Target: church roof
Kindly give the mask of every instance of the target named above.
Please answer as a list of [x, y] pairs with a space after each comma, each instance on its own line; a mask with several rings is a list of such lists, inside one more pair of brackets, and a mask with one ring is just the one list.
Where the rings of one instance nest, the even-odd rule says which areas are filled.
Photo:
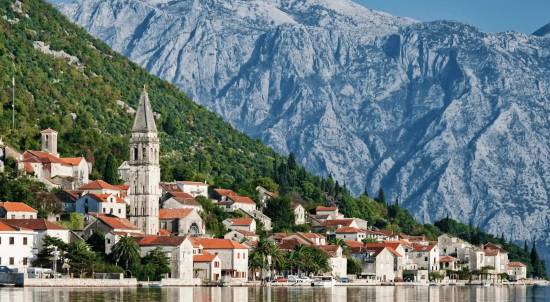
[[155, 125], [154, 115], [151, 106], [146, 88], [144, 87], [143, 91], [141, 95], [134, 122], [132, 132], [141, 132], [145, 133], [150, 132], [157, 132], [156, 123]]

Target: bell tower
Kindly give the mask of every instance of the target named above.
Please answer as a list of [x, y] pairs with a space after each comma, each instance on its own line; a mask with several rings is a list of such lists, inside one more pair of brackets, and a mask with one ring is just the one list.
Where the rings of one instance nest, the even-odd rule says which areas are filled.
[[144, 233], [152, 235], [157, 235], [159, 231], [159, 203], [161, 195], [160, 186], [160, 172], [159, 159], [160, 143], [153, 113], [146, 88], [144, 86], [136, 113], [129, 144], [130, 157], [128, 162], [130, 169], [128, 186], [129, 184], [130, 213], [128, 213], [131, 222], [141, 229]]

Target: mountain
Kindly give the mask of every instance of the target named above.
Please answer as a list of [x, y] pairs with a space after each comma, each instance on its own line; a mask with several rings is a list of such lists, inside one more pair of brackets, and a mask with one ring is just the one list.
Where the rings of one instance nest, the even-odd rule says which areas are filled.
[[330, 175], [358, 194], [366, 187], [372, 193], [383, 187], [389, 199], [397, 199], [423, 221], [433, 221], [447, 215], [517, 240], [534, 239], [550, 245], [547, 234], [550, 229], [550, 125], [549, 117], [550, 75], [550, 40], [513, 32], [489, 34], [467, 25], [445, 21], [421, 23], [370, 10], [346, 0], [337, 2], [325, 0], [220, 1], [51, 0], [60, 10], [91, 33], [154, 74], [177, 85], [202, 104], [221, 115], [233, 125], [284, 153], [292, 152], [303, 165], [319, 174]]
[[533, 35], [542, 37], [549, 36], [550, 36], [550, 23], [542, 27], [533, 33]]

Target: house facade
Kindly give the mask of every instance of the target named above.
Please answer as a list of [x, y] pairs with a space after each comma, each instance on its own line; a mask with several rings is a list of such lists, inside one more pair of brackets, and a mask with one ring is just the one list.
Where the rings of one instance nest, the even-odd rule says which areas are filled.
[[35, 256], [35, 252], [33, 251], [34, 245], [34, 238], [36, 234], [34, 231], [13, 226], [1, 221], [0, 222], [0, 266], [6, 266], [12, 269], [22, 270], [31, 265], [31, 262]]
[[38, 211], [33, 208], [22, 202], [11, 202], [5, 201], [7, 202], [0, 202], [0, 218], [11, 219], [36, 219]]
[[137, 242], [140, 248], [141, 257], [144, 257], [149, 252], [158, 248], [165, 252], [169, 260], [171, 270], [169, 278], [191, 281], [193, 280], [193, 245], [189, 238], [185, 236], [178, 236], [172, 237], [148, 235], [146, 236], [137, 238]]
[[230, 218], [223, 221], [223, 223], [227, 229], [232, 230], [240, 230], [249, 232], [254, 233], [256, 232], [256, 222], [254, 219], [250, 218]]
[[206, 183], [190, 181], [177, 181], [176, 184], [180, 189], [181, 191], [190, 195], [194, 198], [200, 196], [204, 196], [202, 197], [208, 198], [208, 189], [209, 185]]
[[112, 193], [108, 194], [103, 194], [89, 193], [82, 196], [76, 200], [75, 207], [75, 211], [79, 213], [85, 214], [92, 213], [98, 213], [102, 214], [111, 215], [121, 218], [126, 218], [126, 207], [127, 205], [123, 198], [116, 195]]
[[43, 248], [43, 241], [46, 236], [48, 236], [59, 239], [66, 243], [70, 243], [70, 231], [67, 229], [53, 222], [49, 221], [45, 219], [7, 219], [2, 221], [4, 224], [8, 225], [13, 228], [25, 230], [30, 230], [34, 232], [33, 241], [32, 246], [36, 248], [40, 252]]
[[194, 238], [196, 245], [202, 246], [203, 251], [218, 256], [221, 262], [221, 279], [228, 281], [246, 281], [248, 277], [248, 255], [249, 251], [247, 247], [237, 242], [231, 240], [225, 239], [199, 238]]

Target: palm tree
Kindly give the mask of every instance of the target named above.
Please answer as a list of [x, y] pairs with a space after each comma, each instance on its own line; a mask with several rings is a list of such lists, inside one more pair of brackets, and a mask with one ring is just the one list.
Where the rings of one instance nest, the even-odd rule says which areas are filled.
[[139, 248], [136, 242], [132, 237], [128, 236], [123, 236], [114, 246], [111, 255], [117, 264], [121, 261], [123, 261], [125, 265], [124, 268], [127, 270], [131, 264], [136, 262], [140, 257]]
[[250, 254], [249, 259], [249, 266], [253, 273], [253, 276], [255, 282], [256, 275], [256, 271], [263, 268], [263, 263], [262, 258], [263, 258], [261, 254], [257, 252], [254, 252]]
[[256, 251], [261, 257], [262, 268], [261, 269], [261, 276], [262, 282], [265, 282], [264, 277], [264, 271], [267, 269], [272, 269], [273, 263], [274, 258], [280, 258], [278, 257], [274, 257], [279, 255], [279, 250], [276, 244], [272, 241], [268, 240], [265, 238], [261, 238], [258, 242], [257, 246]]

